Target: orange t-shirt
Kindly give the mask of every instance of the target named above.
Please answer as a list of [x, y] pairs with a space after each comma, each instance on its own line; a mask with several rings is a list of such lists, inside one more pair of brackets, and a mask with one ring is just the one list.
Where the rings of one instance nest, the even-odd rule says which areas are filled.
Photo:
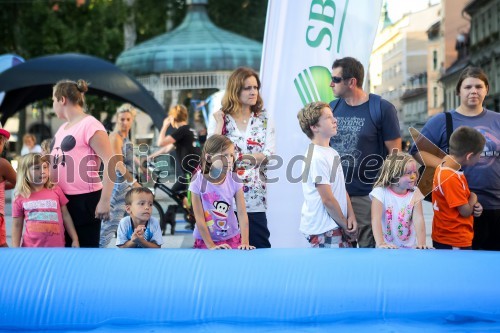
[[455, 247], [468, 247], [472, 245], [473, 233], [473, 216], [465, 217], [461, 216], [458, 210], [458, 207], [468, 203], [470, 192], [466, 178], [461, 171], [456, 171], [447, 167], [438, 166], [434, 174], [433, 183], [432, 201], [434, 212], [432, 232], [432, 239], [437, 242]]

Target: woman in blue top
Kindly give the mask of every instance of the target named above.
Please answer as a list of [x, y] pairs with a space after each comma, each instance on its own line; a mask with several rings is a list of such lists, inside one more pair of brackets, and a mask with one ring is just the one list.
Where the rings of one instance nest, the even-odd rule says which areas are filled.
[[[483, 102], [488, 93], [489, 83], [487, 76], [479, 67], [467, 67], [461, 74], [456, 86], [456, 92], [460, 99], [460, 106], [455, 110], [450, 111], [452, 118], [453, 130], [463, 125], [472, 127], [482, 133], [487, 141], [479, 162], [475, 165], [463, 169], [471, 190], [478, 195], [478, 200], [484, 208], [482, 215], [474, 219], [474, 230], [473, 249], [492, 250], [500, 250], [500, 161], [499, 157], [500, 151], [500, 114], [483, 108]], [[445, 114], [442, 113], [430, 118], [420, 133], [441, 149], [446, 152], [448, 148]], [[419, 163], [434, 167], [440, 163], [441, 159], [425, 151], [418, 151], [414, 144], [410, 152]]]

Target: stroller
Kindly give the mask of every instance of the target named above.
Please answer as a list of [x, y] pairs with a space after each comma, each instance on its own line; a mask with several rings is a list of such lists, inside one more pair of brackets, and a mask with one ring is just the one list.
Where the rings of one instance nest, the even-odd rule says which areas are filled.
[[[164, 236], [168, 225], [170, 225], [170, 234], [175, 235], [176, 219], [176, 215], [178, 212], [183, 214], [183, 216], [187, 224], [186, 228], [192, 230], [194, 229], [195, 223], [195, 219], [193, 211], [188, 199], [188, 189], [182, 191], [176, 192], [166, 185], [166, 176], [170, 173], [166, 168], [169, 164], [160, 162], [156, 163], [150, 161], [147, 163], [148, 168], [151, 172], [154, 183], [153, 190], [155, 197], [153, 204], [156, 213], [160, 223], [162, 233]], [[156, 198], [157, 192], [158, 189], [165, 193], [168, 197], [174, 201], [174, 204], [170, 204], [165, 211]]]

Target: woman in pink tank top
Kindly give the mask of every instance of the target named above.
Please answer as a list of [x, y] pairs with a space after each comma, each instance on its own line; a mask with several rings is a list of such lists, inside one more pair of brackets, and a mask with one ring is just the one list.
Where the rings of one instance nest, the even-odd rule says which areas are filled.
[[[113, 165], [111, 145], [104, 126], [95, 118], [85, 113], [85, 102], [84, 95], [88, 88], [87, 83], [83, 80], [74, 81], [64, 80], [58, 82], [53, 89], [53, 108], [58, 118], [68, 121], [60, 126], [51, 144], [51, 180], [57, 183], [69, 200], [67, 207], [74, 222], [81, 247], [99, 247], [101, 220], [109, 220], [110, 200], [115, 174]], [[103, 164], [103, 180], [99, 176], [99, 171], [101, 160]], [[70, 246], [72, 240], [66, 236], [66, 246]]]

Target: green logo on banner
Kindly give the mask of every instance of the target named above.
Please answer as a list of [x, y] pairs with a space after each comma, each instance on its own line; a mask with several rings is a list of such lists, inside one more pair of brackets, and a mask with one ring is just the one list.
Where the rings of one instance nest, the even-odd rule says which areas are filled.
[[328, 68], [321, 66], [314, 66], [304, 70], [295, 78], [294, 83], [303, 105], [316, 101], [331, 102], [334, 98], [332, 88], [330, 87], [331, 77], [331, 73]]

